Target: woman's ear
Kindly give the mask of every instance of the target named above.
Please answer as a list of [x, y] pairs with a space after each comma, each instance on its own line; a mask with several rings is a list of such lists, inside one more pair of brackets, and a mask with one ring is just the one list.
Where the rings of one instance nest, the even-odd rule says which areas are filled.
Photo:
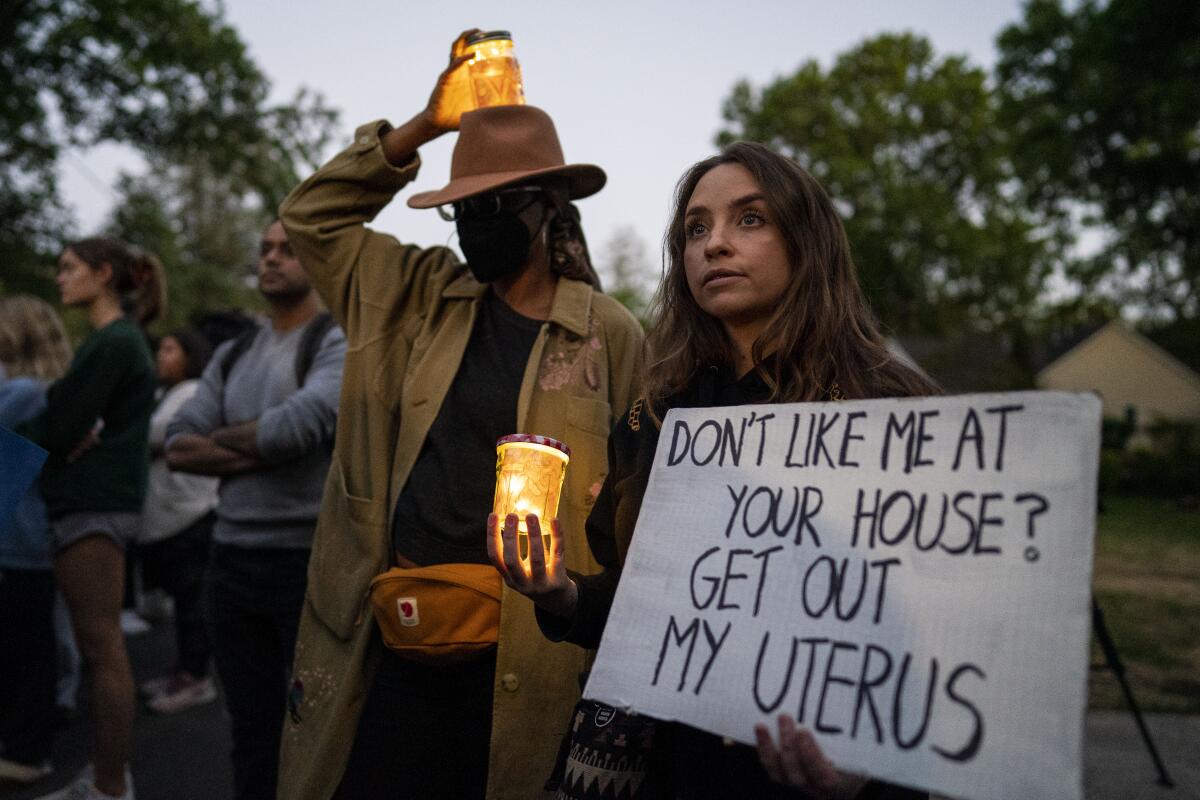
[[113, 282], [114, 271], [110, 262], [102, 261], [94, 270], [101, 283], [106, 286], [111, 286]]

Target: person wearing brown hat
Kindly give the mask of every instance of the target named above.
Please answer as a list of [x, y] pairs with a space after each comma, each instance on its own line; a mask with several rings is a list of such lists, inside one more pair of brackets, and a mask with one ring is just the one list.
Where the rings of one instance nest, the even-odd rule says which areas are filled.
[[[557, 519], [573, 571], [597, 572], [582, 526], [607, 471], [607, 433], [632, 399], [643, 334], [632, 314], [600, 292], [573, 201], [601, 190], [606, 176], [597, 165], [566, 163], [550, 116], [531, 106], [495, 106], [462, 114], [448, 185], [410, 197], [413, 208], [438, 208], [455, 223], [466, 264], [446, 247], [419, 248], [365, 227], [418, 172], [418, 147], [456, 127], [444, 114], [448, 86], [461, 77], [465, 58], [452, 56], [425, 108], [398, 128], [379, 121], [358, 128], [354, 144], [294, 190], [281, 207], [281, 218], [300, 260], [348, 338], [336, 447], [314, 543], [282, 745], [279, 797], [288, 800], [383, 797], [540, 798], [577, 696], [587, 653], [542, 638], [530, 604], [504, 586], [486, 557], [485, 524], [493, 496], [496, 438], [519, 431], [554, 437], [572, 449]], [[391, 568], [403, 577], [440, 569], [486, 576], [484, 591], [446, 601], [494, 617], [494, 645], [444, 658], [427, 626], [438, 610], [405, 597], [371, 606], [372, 579]], [[373, 614], [396, 616], [425, 651], [405, 656], [385, 646]]]

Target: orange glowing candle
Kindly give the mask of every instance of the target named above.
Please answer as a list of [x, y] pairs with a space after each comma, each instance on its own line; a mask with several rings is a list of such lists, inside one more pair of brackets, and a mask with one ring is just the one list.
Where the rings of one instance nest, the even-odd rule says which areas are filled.
[[544, 548], [550, 548], [550, 522], [556, 518], [563, 481], [571, 452], [566, 445], [552, 438], [529, 434], [515, 434], [503, 437], [497, 441], [496, 485], [493, 510], [501, 525], [508, 514], [516, 514], [519, 520], [518, 529], [519, 556], [528, 569], [528, 530], [525, 516], [532, 514], [537, 516], [542, 527]]

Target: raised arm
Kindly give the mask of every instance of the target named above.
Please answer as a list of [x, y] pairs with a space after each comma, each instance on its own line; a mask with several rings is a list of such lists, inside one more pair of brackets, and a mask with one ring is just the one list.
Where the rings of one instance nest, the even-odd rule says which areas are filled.
[[450, 65], [440, 76], [427, 106], [396, 129], [381, 120], [357, 128], [354, 143], [307, 179], [286, 198], [279, 210], [292, 247], [333, 315], [353, 343], [357, 340], [365, 305], [394, 310], [409, 302], [420, 304], [424, 299], [417, 290], [427, 284], [421, 278], [456, 260], [445, 247], [422, 250], [365, 227], [417, 173], [420, 164], [417, 148], [454, 128], [443, 109], [448, 85], [465, 78], [465, 56], [458, 55], [465, 32], [455, 44]]

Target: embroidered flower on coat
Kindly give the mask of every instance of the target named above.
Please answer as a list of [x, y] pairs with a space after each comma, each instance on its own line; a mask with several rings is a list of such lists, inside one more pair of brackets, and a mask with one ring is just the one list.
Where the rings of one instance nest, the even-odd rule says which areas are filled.
[[554, 348], [544, 355], [539, 369], [538, 382], [539, 388], [544, 391], [557, 391], [572, 385], [584, 385], [593, 391], [600, 391], [600, 369], [599, 358], [602, 347], [596, 316], [589, 315], [587, 335], [583, 337], [567, 336], [555, 337]]

